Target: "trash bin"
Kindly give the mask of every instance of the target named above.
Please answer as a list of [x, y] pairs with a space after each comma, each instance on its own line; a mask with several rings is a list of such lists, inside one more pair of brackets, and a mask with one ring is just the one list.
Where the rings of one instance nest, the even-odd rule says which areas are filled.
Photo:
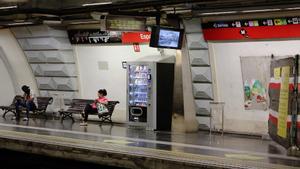
[[224, 132], [224, 110], [225, 102], [210, 102], [210, 135], [213, 128], [214, 131], [219, 131], [221, 130], [223, 136]]

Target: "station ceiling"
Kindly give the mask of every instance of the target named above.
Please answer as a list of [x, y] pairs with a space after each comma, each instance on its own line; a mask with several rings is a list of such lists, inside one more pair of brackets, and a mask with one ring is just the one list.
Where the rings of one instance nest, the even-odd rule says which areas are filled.
[[18, 22], [29, 20], [36, 21], [47, 20], [60, 21], [81, 20], [92, 19], [91, 13], [97, 13], [100, 15], [151, 16], [156, 17], [164, 14], [168, 15], [197, 16], [204, 16], [212, 14], [220, 14], [218, 15], [240, 12], [253, 12], [287, 10], [300, 10], [300, 0], [217, 0], [0, 0], [0, 25], [5, 25], [9, 23]]

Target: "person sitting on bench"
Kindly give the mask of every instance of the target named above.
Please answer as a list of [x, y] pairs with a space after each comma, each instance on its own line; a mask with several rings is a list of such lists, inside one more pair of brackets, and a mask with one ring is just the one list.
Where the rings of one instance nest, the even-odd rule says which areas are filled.
[[19, 120], [20, 118], [20, 112], [22, 107], [25, 107], [26, 109], [26, 117], [22, 120], [24, 121], [28, 121], [29, 119], [29, 111], [34, 111], [36, 108], [36, 106], [34, 102], [34, 95], [32, 91], [31, 93], [29, 86], [23, 85], [22, 88], [21, 88], [24, 93], [23, 95], [23, 99], [17, 99], [15, 106], [16, 108], [16, 115], [17, 116], [13, 117], [13, 121], [14, 119]]
[[98, 113], [97, 106], [96, 104], [99, 103], [107, 105], [108, 104], [108, 100], [105, 96], [107, 95], [107, 91], [104, 89], [100, 89], [97, 94], [98, 94], [98, 98], [96, 99], [94, 103], [90, 104], [87, 104], [84, 110], [84, 114], [82, 114], [83, 119], [84, 118], [82, 123], [80, 123], [80, 126], [87, 126], [88, 116], [90, 114], [96, 114]]

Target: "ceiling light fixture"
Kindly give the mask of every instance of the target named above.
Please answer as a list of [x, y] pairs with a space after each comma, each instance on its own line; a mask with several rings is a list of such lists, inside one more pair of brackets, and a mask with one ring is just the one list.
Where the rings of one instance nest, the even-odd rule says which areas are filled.
[[225, 11], [223, 12], [212, 12], [202, 13], [199, 15], [215, 15], [226, 14], [230, 14], [237, 13], [237, 11]]
[[60, 20], [43, 20], [43, 24], [49, 25], [54, 24], [52, 25], [58, 24], [62, 24], [62, 21]]
[[100, 22], [96, 20], [89, 20], [85, 21], [81, 20], [82, 21], [76, 20], [78, 21], [65, 21], [62, 23], [66, 23], [71, 25], [86, 24], [100, 24]]
[[28, 22], [21, 22], [9, 23], [6, 25], [11, 26], [24, 25], [30, 25], [34, 23], [30, 21], [26, 21]]
[[284, 8], [287, 10], [299, 10], [300, 8], [300, 7], [293, 7], [289, 8]]
[[176, 10], [170, 11], [166, 11], [167, 14], [179, 14], [186, 13], [190, 13], [193, 11], [191, 9], [188, 9], [184, 10]]
[[13, 9], [19, 7], [16, 5], [12, 6], [10, 6], [0, 7], [0, 10], [9, 9]]
[[85, 7], [86, 6], [92, 6], [105, 5], [112, 4], [112, 2], [110, 1], [106, 1], [108, 2], [103, 2], [93, 3], [89, 3], [83, 4], [81, 5]]
[[263, 12], [277, 11], [278, 11], [282, 10], [278, 8], [274, 9], [264, 9], [250, 10], [246, 10], [240, 12], [247, 13], [261, 12]]

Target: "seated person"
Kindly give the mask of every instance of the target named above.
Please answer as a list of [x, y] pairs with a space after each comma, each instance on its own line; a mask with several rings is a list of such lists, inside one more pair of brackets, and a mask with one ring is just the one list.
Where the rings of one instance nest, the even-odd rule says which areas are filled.
[[19, 120], [20, 118], [20, 112], [22, 107], [25, 107], [26, 109], [26, 117], [22, 120], [24, 121], [28, 121], [29, 119], [29, 111], [34, 111], [36, 108], [36, 106], [34, 102], [34, 95], [31, 91], [29, 87], [30, 86], [23, 85], [21, 89], [22, 89], [23, 93], [24, 91], [23, 98], [21, 99], [17, 99], [15, 106], [16, 108], [16, 115], [17, 116], [13, 117], [13, 121], [14, 119]]
[[107, 91], [104, 89], [100, 89], [98, 92], [98, 97], [95, 101], [95, 102], [91, 104], [87, 104], [84, 110], [84, 114], [82, 114], [82, 115], [84, 119], [82, 123], [79, 124], [82, 126], [87, 126], [88, 116], [90, 114], [97, 114], [98, 112], [96, 103], [97, 105], [97, 103], [106, 104], [104, 105], [108, 104], [108, 100], [105, 96], [107, 95]]

